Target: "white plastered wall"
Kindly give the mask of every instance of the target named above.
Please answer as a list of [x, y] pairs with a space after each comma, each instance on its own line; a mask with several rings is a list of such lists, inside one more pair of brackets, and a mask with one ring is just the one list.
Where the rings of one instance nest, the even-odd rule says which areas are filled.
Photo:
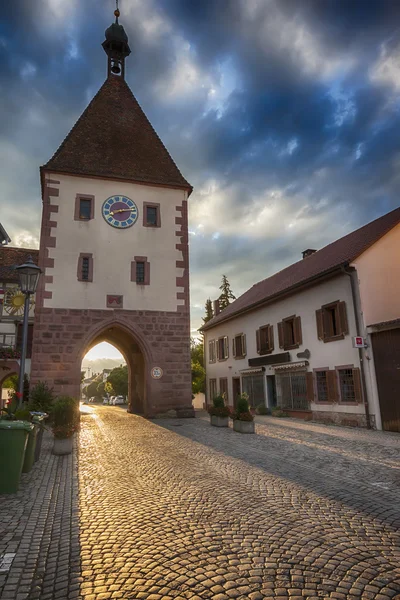
[[[181, 227], [175, 224], [175, 218], [181, 214], [175, 210], [187, 197], [187, 191], [108, 180], [84, 178], [52, 173], [50, 179], [59, 181], [60, 185], [50, 184], [53, 188], [59, 189], [59, 197], [50, 197], [51, 205], [58, 205], [58, 212], [51, 212], [51, 220], [58, 222], [56, 227], [51, 228], [51, 236], [56, 237], [56, 248], [49, 248], [49, 257], [54, 259], [55, 268], [46, 268], [46, 276], [53, 276], [53, 283], [46, 283], [46, 291], [52, 292], [52, 298], [44, 300], [44, 306], [49, 308], [106, 309], [106, 294], [123, 295], [123, 309], [130, 310], [176, 311], [178, 305], [183, 304], [184, 300], [177, 300], [176, 293], [184, 290], [176, 286], [176, 277], [183, 277], [183, 269], [176, 267], [176, 260], [182, 260], [182, 253], [174, 247], [181, 240], [175, 234]], [[125, 195], [137, 204], [139, 215], [135, 224], [128, 229], [120, 230], [109, 225], [102, 216], [102, 206], [105, 200], [114, 195]], [[86, 194], [95, 196], [94, 220], [86, 221], [74, 221], [76, 194]], [[146, 256], [150, 264], [150, 286], [138, 285], [131, 281], [131, 264], [135, 256]], [[161, 228], [152, 228], [143, 226], [143, 202], [160, 203]], [[89, 253], [93, 255], [93, 282], [82, 282], [77, 280], [77, 266], [80, 253]]]
[[[301, 360], [296, 355], [306, 349], [310, 350], [309, 371], [319, 367], [333, 369], [338, 366], [349, 365], [360, 367], [358, 352], [352, 345], [352, 336], [356, 336], [356, 328], [350, 282], [350, 278], [345, 275], [340, 275], [269, 305], [240, 316], [219, 325], [205, 332], [205, 361], [207, 373], [207, 390], [209, 391], [209, 379], [217, 379], [217, 390], [219, 390], [219, 378], [228, 377], [228, 388], [229, 404], [233, 403], [232, 377], [240, 377], [240, 371], [249, 368], [248, 359], [258, 357], [256, 346], [256, 330], [263, 325], [272, 324], [274, 329], [274, 350], [272, 355], [285, 352], [279, 348], [277, 324], [284, 318], [294, 315], [301, 317], [302, 335], [303, 344], [297, 349], [290, 351], [292, 362]], [[337, 300], [346, 301], [349, 334], [342, 340], [326, 343], [318, 339], [315, 312], [324, 305]], [[227, 335], [229, 339], [229, 359], [209, 364], [208, 341]], [[330, 404], [326, 405], [312, 403], [310, 408], [314, 411], [332, 411], [365, 414], [365, 409], [363, 405]], [[232, 337], [241, 333], [246, 334], [247, 356], [243, 359], [232, 358]], [[265, 366], [265, 376], [276, 374], [272, 366]]]

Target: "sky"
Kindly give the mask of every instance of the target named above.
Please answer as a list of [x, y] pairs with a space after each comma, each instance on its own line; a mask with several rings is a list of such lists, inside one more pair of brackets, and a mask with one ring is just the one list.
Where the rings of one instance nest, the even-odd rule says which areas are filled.
[[[400, 205], [400, 1], [383, 0], [120, 0], [120, 23], [124, 25], [132, 52], [127, 61], [127, 82], [186, 179], [195, 187], [189, 205], [192, 333], [201, 325], [205, 300], [218, 298], [221, 275], [226, 274], [237, 297], [258, 281], [300, 259], [304, 248], [319, 248]], [[37, 248], [41, 209], [39, 166], [48, 160], [106, 78], [106, 57], [101, 47], [105, 30], [113, 20], [114, 0], [14, 0], [0, 5], [0, 220], [15, 244]]]

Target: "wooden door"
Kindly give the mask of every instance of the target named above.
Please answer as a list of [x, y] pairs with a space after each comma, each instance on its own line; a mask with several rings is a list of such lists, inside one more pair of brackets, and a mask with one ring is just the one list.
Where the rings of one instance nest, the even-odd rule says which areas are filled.
[[240, 396], [241, 391], [240, 390], [240, 378], [233, 377], [235, 378], [232, 378], [233, 401], [233, 406], [236, 408], [238, 396]]
[[372, 334], [372, 344], [373, 348], [379, 399], [383, 429], [387, 431], [400, 432], [400, 329], [393, 329]]

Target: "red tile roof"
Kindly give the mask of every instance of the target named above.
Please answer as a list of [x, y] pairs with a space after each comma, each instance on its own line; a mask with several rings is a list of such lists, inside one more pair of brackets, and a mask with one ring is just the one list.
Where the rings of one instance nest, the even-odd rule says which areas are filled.
[[400, 222], [400, 207], [334, 242], [266, 279], [254, 285], [235, 301], [226, 308], [218, 315], [204, 325], [201, 329], [206, 330], [245, 311], [276, 298], [317, 278], [336, 270], [349, 263], [362, 253]]
[[0, 246], [0, 284], [14, 282], [18, 283], [19, 279], [14, 267], [23, 264], [31, 255], [35, 264], [38, 264], [39, 250], [35, 249], [31, 249]]
[[147, 118], [127, 84], [121, 77], [110, 76], [102, 86], [51, 159], [42, 169], [88, 176], [97, 176], [186, 188], [191, 190], [191, 186], [184, 178]]

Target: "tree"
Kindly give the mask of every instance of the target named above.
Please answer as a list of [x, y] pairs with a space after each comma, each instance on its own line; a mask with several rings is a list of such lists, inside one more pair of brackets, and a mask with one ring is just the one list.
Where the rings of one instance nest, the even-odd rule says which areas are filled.
[[101, 381], [97, 386], [97, 393], [100, 397], [104, 397], [106, 392], [105, 391], [105, 382]]
[[99, 397], [99, 393], [97, 389], [98, 388], [99, 382], [95, 380], [94, 380], [85, 388], [85, 392], [86, 396], [90, 398], [93, 397]]
[[213, 317], [214, 316], [213, 311], [212, 302], [210, 298], [208, 298], [205, 304], [205, 317], [202, 318], [202, 320], [204, 324], [211, 320]]
[[227, 275], [223, 275], [221, 285], [219, 288], [221, 290], [221, 294], [219, 298], [220, 309], [222, 310], [228, 306], [231, 300], [235, 300], [236, 298], [232, 291], [231, 292], [230, 284], [226, 276]]
[[121, 366], [113, 369], [110, 373], [107, 378], [107, 382], [110, 383], [116, 395], [128, 396], [128, 370], [127, 365]]
[[204, 348], [202, 340], [196, 340], [191, 337], [191, 359], [192, 381], [192, 390], [193, 394], [205, 391], [205, 380], [204, 357]]

